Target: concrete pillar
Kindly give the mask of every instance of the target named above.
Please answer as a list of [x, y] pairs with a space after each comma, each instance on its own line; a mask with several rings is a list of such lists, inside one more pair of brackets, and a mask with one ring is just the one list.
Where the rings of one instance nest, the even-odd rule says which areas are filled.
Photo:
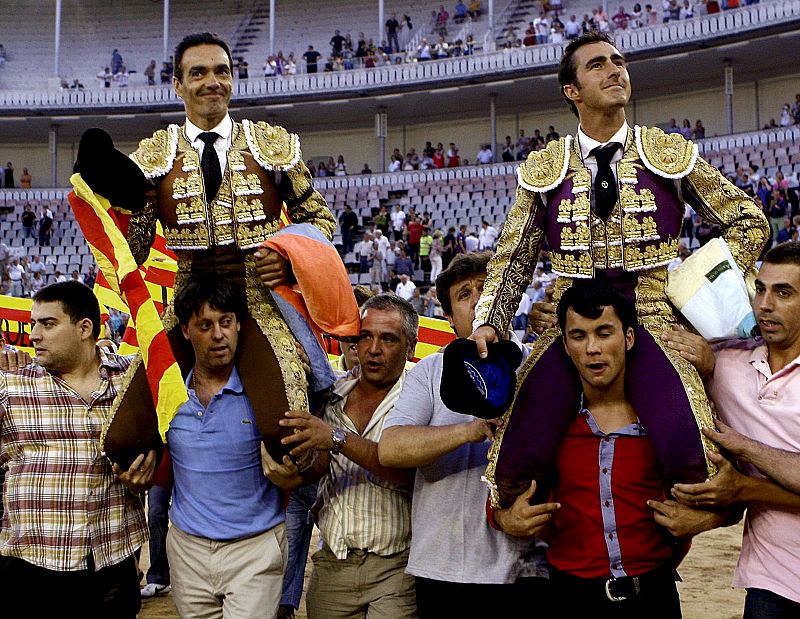
[[496, 101], [499, 93], [489, 93], [490, 105], [489, 109], [490, 117], [490, 140], [489, 142], [493, 155], [492, 163], [496, 163], [498, 159], [497, 156], [497, 130], [496, 107]]
[[275, 41], [275, 11], [276, 9], [275, 4], [276, 4], [275, 0], [270, 0], [269, 7], [269, 43], [268, 56], [274, 55]]
[[49, 149], [51, 160], [51, 187], [58, 187], [58, 124], [51, 124], [49, 131]]
[[376, 45], [380, 45], [385, 33], [385, 13], [384, 0], [378, 0], [378, 35], [375, 41]]
[[489, 43], [490, 49], [485, 51], [494, 51], [494, 45], [496, 37], [495, 27], [494, 0], [488, 0], [488, 21]]
[[170, 3], [170, 0], [164, 0], [163, 15], [163, 31], [162, 29], [163, 47], [162, 60], [166, 62], [170, 62], [169, 35]]
[[379, 167], [381, 173], [387, 171], [386, 162], [386, 140], [388, 128], [388, 115], [385, 107], [379, 107], [375, 117], [375, 126], [376, 136], [379, 141]]
[[62, 4], [61, 0], [56, 0], [55, 11], [55, 22], [54, 45], [54, 77], [58, 78], [60, 71], [60, 41], [61, 19], [61, 12]]
[[727, 124], [727, 132], [729, 135], [734, 133], [733, 99], [733, 92], [734, 88], [733, 79], [733, 68], [731, 62], [727, 61], [724, 72], [725, 78], [725, 101]]

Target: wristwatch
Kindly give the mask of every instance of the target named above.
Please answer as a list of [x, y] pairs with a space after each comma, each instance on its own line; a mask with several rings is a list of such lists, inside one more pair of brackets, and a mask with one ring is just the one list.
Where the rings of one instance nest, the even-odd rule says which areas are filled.
[[347, 442], [347, 435], [344, 429], [340, 428], [334, 428], [331, 433], [331, 437], [333, 446], [330, 452], [333, 456], [339, 454], [341, 450]]

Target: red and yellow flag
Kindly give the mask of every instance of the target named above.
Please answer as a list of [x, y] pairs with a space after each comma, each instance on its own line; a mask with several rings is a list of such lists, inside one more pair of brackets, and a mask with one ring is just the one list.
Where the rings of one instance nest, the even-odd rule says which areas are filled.
[[[128, 225], [130, 216], [116, 209], [104, 198], [94, 193], [77, 173], [70, 178], [73, 188], [69, 198], [72, 209], [98, 265], [109, 291], [115, 293], [124, 303], [136, 328], [136, 337], [146, 371], [148, 381], [158, 417], [159, 432], [164, 439], [170, 423], [180, 406], [187, 401], [188, 397], [180, 370], [175, 360], [155, 302], [148, 286], [147, 276], [150, 269], [142, 270], [137, 266], [124, 235]], [[103, 303], [113, 308], [114, 299], [104, 294]]]

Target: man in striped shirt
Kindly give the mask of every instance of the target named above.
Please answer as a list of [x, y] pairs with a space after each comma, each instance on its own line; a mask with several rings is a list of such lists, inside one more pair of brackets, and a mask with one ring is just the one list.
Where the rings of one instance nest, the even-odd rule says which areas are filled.
[[155, 451], [140, 455], [126, 472], [111, 464], [101, 451], [100, 431], [108, 421], [112, 402], [120, 390], [129, 359], [107, 352], [96, 346], [100, 325], [99, 305], [91, 290], [79, 282], [61, 282], [41, 289], [32, 300], [30, 342], [36, 352], [36, 360], [15, 372], [0, 375], [0, 464], [6, 471], [4, 514], [0, 536], [0, 578], [4, 593], [3, 610], [11, 617], [17, 609], [31, 617], [74, 616], [134, 619], [141, 605], [134, 552], [146, 542], [147, 532], [140, 493], [150, 484], [156, 461]]
[[317, 451], [315, 468], [322, 477], [314, 510], [324, 546], [313, 555], [314, 568], [307, 593], [308, 619], [363, 617], [366, 613], [399, 619], [417, 617], [414, 578], [404, 573], [408, 561], [410, 542], [410, 492], [414, 476], [413, 471], [383, 467], [378, 460], [378, 446], [385, 418], [401, 391], [406, 361], [413, 359], [417, 339], [418, 317], [410, 303], [394, 295], [378, 295], [367, 300], [361, 311], [361, 330], [357, 348], [360, 370], [349, 374], [337, 382], [321, 419], [300, 411], [289, 411], [283, 425], [295, 428], [296, 432], [282, 442], [296, 445], [290, 454], [296, 456], [313, 449]]

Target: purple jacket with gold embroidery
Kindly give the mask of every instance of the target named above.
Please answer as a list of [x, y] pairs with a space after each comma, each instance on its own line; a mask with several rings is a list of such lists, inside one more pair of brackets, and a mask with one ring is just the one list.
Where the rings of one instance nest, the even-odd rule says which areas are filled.
[[679, 134], [666, 134], [659, 129], [636, 126], [630, 130], [617, 169], [619, 200], [605, 222], [594, 214], [590, 171], [584, 166], [577, 141], [570, 136], [549, 143], [545, 150], [533, 152], [519, 168], [516, 200], [508, 214], [476, 313], [474, 327], [487, 324], [504, 333], [518, 306], [520, 296], [530, 282], [543, 242], [547, 241], [554, 273], [558, 274], [554, 302], [575, 278], [605, 278], [636, 304], [638, 318], [647, 329], [660, 331], [675, 321], [674, 308], [668, 303], [665, 291], [667, 266], [678, 254], [685, 201], [701, 216], [719, 225], [739, 267], [746, 274], [754, 274], [754, 264], [769, 236], [767, 220], [753, 200], [734, 186], [697, 154], [697, 147]]

